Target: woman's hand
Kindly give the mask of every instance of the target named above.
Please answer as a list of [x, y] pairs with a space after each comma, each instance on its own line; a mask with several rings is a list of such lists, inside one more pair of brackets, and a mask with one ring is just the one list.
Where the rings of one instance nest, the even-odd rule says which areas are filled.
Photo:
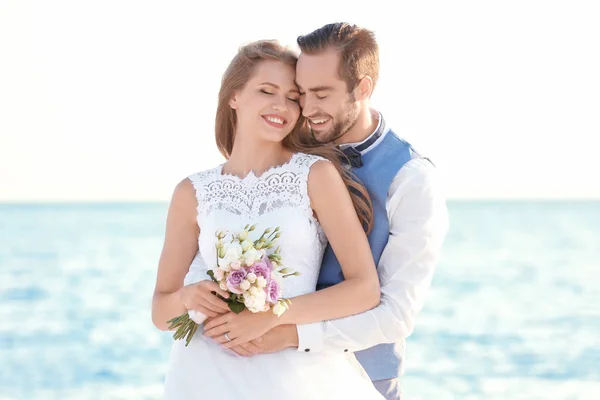
[[[204, 335], [212, 338], [223, 345], [227, 348], [231, 348], [248, 342], [258, 338], [279, 324], [279, 320], [276, 314], [269, 310], [265, 312], [253, 313], [246, 309], [238, 314], [231, 312], [216, 318], [212, 319], [204, 325]], [[224, 335], [227, 334], [228, 338]]]
[[208, 280], [204, 280], [199, 282], [182, 287], [179, 292], [181, 302], [183, 303], [187, 310], [195, 310], [200, 312], [209, 317], [216, 317], [230, 311], [227, 303], [215, 295], [214, 293], [218, 294], [225, 298], [229, 298], [229, 293], [221, 289], [217, 283]]

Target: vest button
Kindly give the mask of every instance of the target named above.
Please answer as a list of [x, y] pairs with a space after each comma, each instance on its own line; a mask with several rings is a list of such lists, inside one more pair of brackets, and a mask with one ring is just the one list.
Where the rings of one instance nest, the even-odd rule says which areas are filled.
[[306, 352], [310, 352], [310, 349], [306, 348], [308, 349], [303, 350]]
[[344, 352], [348, 352], [348, 349], [344, 349]]

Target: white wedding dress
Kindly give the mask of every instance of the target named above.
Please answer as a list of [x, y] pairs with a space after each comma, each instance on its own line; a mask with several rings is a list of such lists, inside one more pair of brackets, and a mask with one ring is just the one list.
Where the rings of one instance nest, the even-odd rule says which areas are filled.
[[[203, 263], [193, 263], [185, 280], [185, 284], [208, 278], [207, 267], [212, 268], [216, 261], [215, 232], [219, 230], [241, 231], [246, 224], [258, 224], [253, 234], [260, 235], [265, 228], [279, 226], [281, 230], [280, 244], [283, 261], [286, 266], [302, 273], [284, 280], [283, 295], [289, 298], [315, 291], [320, 265], [326, 242], [326, 238], [319, 223], [314, 219], [307, 191], [307, 178], [311, 166], [320, 157], [296, 152], [287, 163], [270, 169], [258, 177], [251, 173], [244, 179], [222, 173], [222, 165], [189, 177], [195, 188], [198, 201], [198, 223], [200, 227], [199, 250]], [[352, 353], [312, 353], [299, 352], [295, 349], [288, 349], [277, 353], [243, 357], [226, 350], [210, 339], [204, 337], [199, 329], [187, 348], [183, 340], [174, 341], [170, 356], [165, 383], [165, 398], [171, 400], [206, 399], [314, 400], [319, 399], [384, 399], [360, 369]]]

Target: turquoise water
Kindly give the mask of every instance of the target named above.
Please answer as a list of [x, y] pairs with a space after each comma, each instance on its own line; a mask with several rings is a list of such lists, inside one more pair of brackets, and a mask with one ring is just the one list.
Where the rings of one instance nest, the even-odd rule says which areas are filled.
[[[408, 340], [406, 371], [403, 384], [407, 399], [599, 399], [600, 393], [600, 202], [450, 202], [451, 228], [433, 286], [414, 333]], [[159, 399], [171, 338], [169, 334], [155, 330], [150, 320], [150, 305], [167, 208], [167, 204], [94, 205], [0, 205], [0, 399]]]

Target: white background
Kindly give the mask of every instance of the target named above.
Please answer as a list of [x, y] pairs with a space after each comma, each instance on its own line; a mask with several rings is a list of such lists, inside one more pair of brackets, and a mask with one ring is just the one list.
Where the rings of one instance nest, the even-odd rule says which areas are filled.
[[215, 103], [222, 72], [241, 44], [255, 39], [275, 38], [294, 46], [296, 37], [332, 21], [349, 21], [375, 30], [380, 44], [382, 75], [373, 100], [397, 132], [408, 139], [437, 163], [451, 198], [600, 198], [600, 158], [595, 144], [600, 133], [600, 4], [595, 1], [432, 1], [407, 2], [306, 0], [297, 2], [223, 1], [202, 5], [200, 1], [0, 1], [0, 201], [168, 201], [176, 183], [189, 174], [223, 161], [215, 146], [213, 131]]

